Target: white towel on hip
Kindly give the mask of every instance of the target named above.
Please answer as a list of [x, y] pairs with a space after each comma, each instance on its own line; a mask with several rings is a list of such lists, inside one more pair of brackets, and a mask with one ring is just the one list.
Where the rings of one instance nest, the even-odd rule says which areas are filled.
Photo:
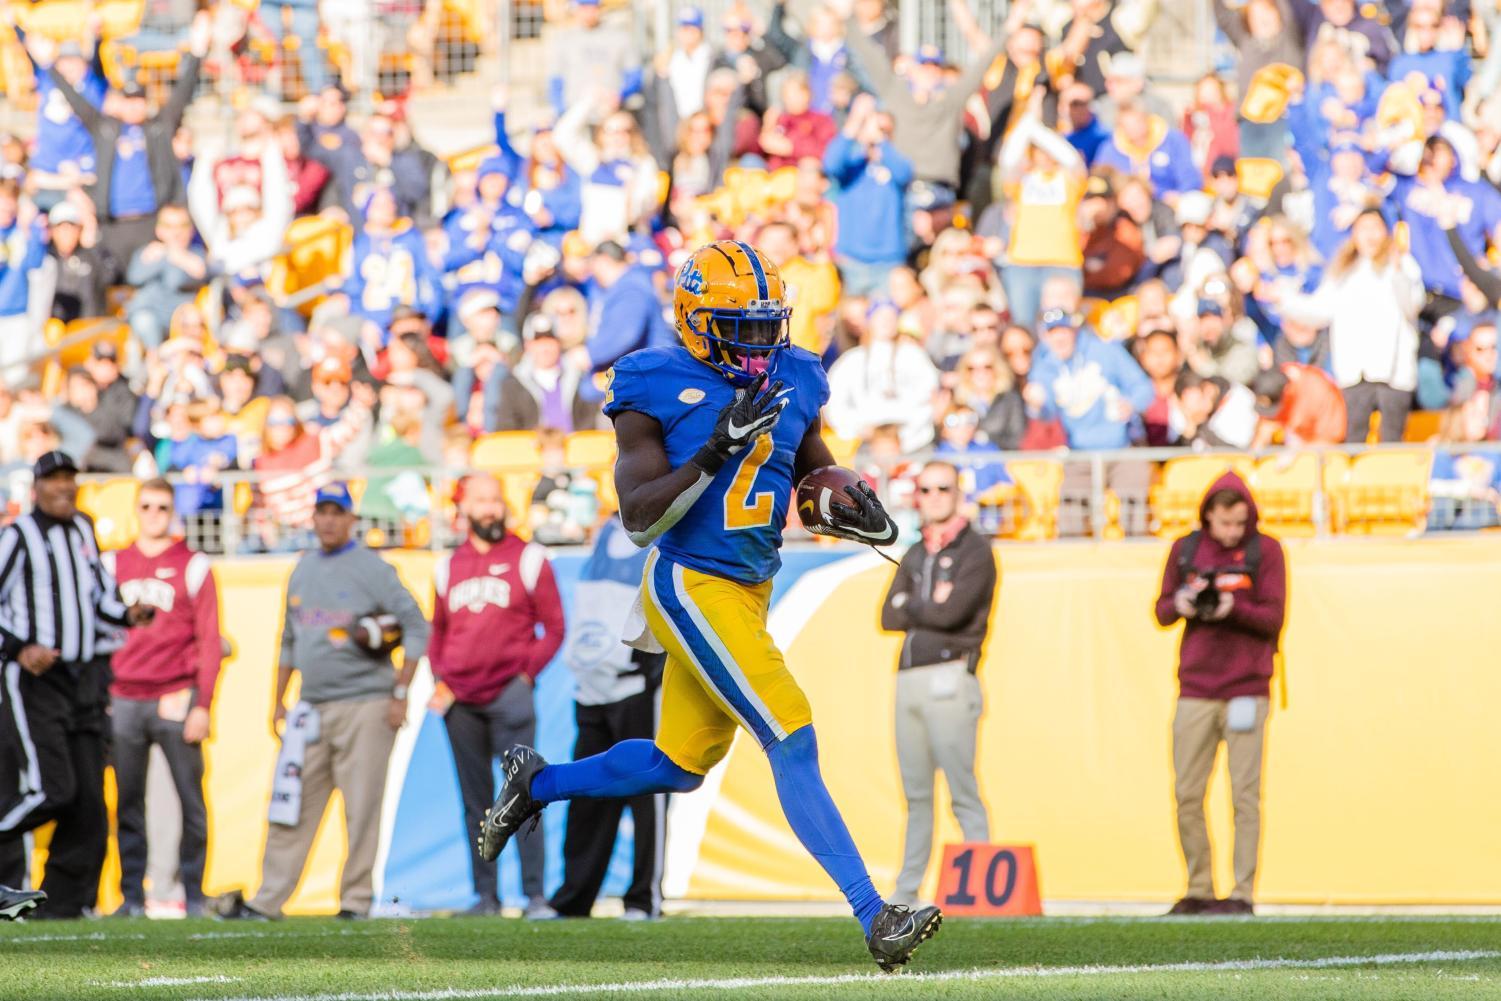
[[299, 701], [287, 714], [280, 752], [276, 764], [269, 813], [269, 822], [285, 826], [295, 826], [299, 820], [302, 794], [302, 772], [307, 746], [318, 741], [320, 734], [320, 716], [315, 707], [306, 701]]

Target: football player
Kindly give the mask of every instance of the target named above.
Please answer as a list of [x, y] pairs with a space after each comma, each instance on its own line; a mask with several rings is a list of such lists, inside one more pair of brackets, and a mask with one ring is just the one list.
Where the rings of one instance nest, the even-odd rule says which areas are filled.
[[[623, 524], [638, 547], [653, 545], [626, 640], [638, 648], [667, 650], [656, 740], [632, 740], [576, 762], [548, 766], [532, 748], [514, 747], [503, 756], [504, 785], [480, 829], [480, 852], [493, 859], [512, 835], [551, 802], [578, 797], [621, 797], [693, 790], [727, 753], [737, 725], [754, 737], [767, 755], [788, 824], [845, 895], [862, 927], [872, 956], [888, 972], [902, 966], [942, 922], [937, 907], [915, 910], [883, 902], [821, 777], [809, 703], [765, 629], [773, 577], [780, 564], [781, 530], [794, 484], [812, 469], [834, 464], [820, 433], [819, 412], [829, 395], [819, 358], [790, 344], [782, 277], [766, 257], [744, 242], [720, 241], [699, 249], [680, 267], [675, 280], [674, 315], [682, 344], [636, 351], [619, 360], [610, 374], [604, 409], [614, 422], [619, 453], [615, 476]], [[836, 531], [858, 541], [889, 546], [898, 530], [868, 486], [832, 507]]]

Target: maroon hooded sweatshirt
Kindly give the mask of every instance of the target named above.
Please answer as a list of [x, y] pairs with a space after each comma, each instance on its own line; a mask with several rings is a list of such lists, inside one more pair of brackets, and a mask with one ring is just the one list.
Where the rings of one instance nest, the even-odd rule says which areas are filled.
[[[1284, 623], [1286, 595], [1286, 567], [1283, 549], [1277, 539], [1260, 534], [1260, 561], [1252, 579], [1234, 569], [1245, 565], [1247, 544], [1257, 532], [1257, 509], [1248, 487], [1238, 475], [1229, 471], [1212, 485], [1199, 509], [1202, 525], [1209, 496], [1221, 489], [1231, 489], [1244, 498], [1250, 509], [1245, 537], [1237, 548], [1227, 549], [1212, 539], [1207, 531], [1202, 531], [1189, 565], [1201, 571], [1217, 571], [1217, 586], [1234, 594], [1234, 607], [1227, 618], [1216, 623], [1187, 619], [1180, 647], [1179, 680], [1181, 697], [1224, 700], [1240, 696], [1268, 696], [1280, 632]], [[1167, 627], [1179, 620], [1173, 597], [1184, 582], [1180, 567], [1180, 553], [1188, 536], [1175, 541], [1169, 555], [1156, 608], [1158, 622]]]

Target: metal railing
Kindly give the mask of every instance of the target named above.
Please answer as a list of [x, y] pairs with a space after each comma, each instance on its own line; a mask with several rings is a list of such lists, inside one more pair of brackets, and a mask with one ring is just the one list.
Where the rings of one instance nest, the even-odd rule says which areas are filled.
[[[1262, 508], [1262, 522], [1274, 533], [1321, 537], [1370, 533], [1415, 535], [1427, 530], [1477, 530], [1501, 526], [1494, 496], [1433, 496], [1427, 471], [1438, 452], [1481, 457], [1501, 467], [1501, 442], [1467, 445], [1347, 445], [1301, 450], [1189, 452], [1185, 450], [1141, 448], [1111, 452], [989, 453], [932, 456], [973, 471], [1003, 463], [1012, 474], [1010, 481], [970, 495], [969, 509], [981, 531], [998, 538], [1022, 541], [1145, 539], [1178, 535], [1193, 528], [1208, 484], [1225, 469], [1238, 469]], [[317, 484], [339, 478], [355, 485], [361, 534], [371, 545], [447, 549], [462, 539], [462, 527], [452, 501], [459, 479], [475, 471], [499, 475], [516, 523], [553, 545], [584, 542], [612, 508], [597, 466], [550, 471], [551, 476], [571, 471], [578, 487], [548, 498], [536, 509], [548, 519], [541, 525], [532, 515], [532, 493], [543, 472], [534, 463], [483, 469], [449, 467], [368, 467], [333, 471], [295, 486], [309, 499]], [[261, 486], [269, 477], [253, 471], [227, 470], [213, 478], [210, 506], [189, 512], [182, 526], [193, 548], [226, 555], [299, 551], [312, 543], [308, 523], [279, 523], [272, 509], [286, 507], [285, 498], [269, 506]], [[927, 456], [904, 456], [880, 470], [881, 463], [855, 463], [878, 480], [883, 498], [908, 534], [916, 527], [911, 478]], [[117, 485], [111, 511], [89, 506], [112, 484], [129, 478], [84, 476], [80, 505], [100, 519], [100, 537], [109, 546], [124, 526], [104, 521], [131, 515], [119, 506], [134, 495]], [[1361, 475], [1362, 464], [1382, 456], [1405, 459], [1405, 480]], [[1186, 486], [1171, 464], [1186, 458], [1202, 464], [1211, 473]], [[1271, 476], [1276, 466], [1305, 468], [1311, 462], [1313, 472], [1296, 482]], [[169, 474], [172, 483], [201, 490], [206, 484]], [[810, 538], [794, 520], [786, 529], [790, 539]], [[1118, 471], [1131, 466], [1130, 487], [1122, 487]]]

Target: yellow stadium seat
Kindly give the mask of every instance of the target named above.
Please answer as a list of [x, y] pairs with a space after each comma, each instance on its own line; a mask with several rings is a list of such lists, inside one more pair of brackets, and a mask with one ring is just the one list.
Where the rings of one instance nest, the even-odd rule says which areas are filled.
[[[114, 317], [80, 318], [65, 325], [62, 337], [63, 342], [75, 337], [79, 339], [62, 347], [57, 356], [58, 363], [65, 371], [71, 367], [83, 364], [90, 356], [96, 343], [107, 342], [114, 344], [118, 357], [123, 357], [124, 349], [131, 332], [127, 323]], [[79, 336], [86, 332], [88, 336]]]
[[1259, 526], [1275, 535], [1289, 537], [1307, 537], [1315, 534], [1315, 495], [1319, 480], [1319, 458], [1310, 451], [1269, 456], [1257, 462], [1250, 483], [1259, 513]]
[[471, 449], [470, 462], [474, 467], [493, 472], [502, 473], [518, 471], [532, 473], [540, 468], [541, 459], [536, 433], [531, 431], [503, 431], [489, 433], [477, 439]]
[[80, 490], [79, 507], [94, 519], [97, 536], [101, 549], [110, 550], [125, 548], [133, 542], [139, 530], [135, 507], [139, 486], [133, 478], [119, 477], [99, 483], [88, 495], [88, 506], [84, 506], [84, 493]]
[[1058, 513], [1063, 479], [1063, 466], [1060, 461], [1048, 459], [1010, 461], [1006, 465], [1007, 471], [1019, 490], [1026, 506], [1026, 511], [1017, 517], [1016, 538], [1031, 541], [1056, 538]]
[[1161, 538], [1175, 538], [1194, 528], [1199, 520], [1199, 510], [1205, 494], [1216, 480], [1227, 471], [1233, 470], [1246, 479], [1250, 478], [1253, 463], [1248, 456], [1192, 455], [1169, 460], [1163, 465], [1160, 480], [1149, 492], [1149, 502], [1156, 525], [1155, 533]]
[[613, 467], [616, 457], [616, 448], [614, 432], [607, 430], [586, 430], [570, 433], [565, 440], [564, 449], [564, 462], [570, 468], [582, 468], [591, 470]]
[[1343, 531], [1353, 534], [1407, 535], [1423, 531], [1426, 523], [1429, 497], [1428, 488], [1432, 464], [1432, 453], [1426, 449], [1373, 451], [1355, 456], [1339, 489]]
[[532, 496], [541, 477], [535, 471], [501, 473], [499, 477], [507, 509], [507, 527], [515, 534], [524, 539], [530, 539], [529, 517]]
[[105, 39], [135, 34], [139, 29], [145, 6], [145, 0], [105, 0], [90, 4], [80, 0], [43, 0], [37, 3], [11, 5], [19, 24], [29, 33], [45, 35], [59, 41], [80, 39], [89, 12], [96, 15], [101, 19], [100, 32]]
[[1434, 439], [1438, 436], [1444, 412], [1440, 410], [1431, 411], [1415, 410], [1409, 413], [1404, 430], [1403, 441], [1413, 443], [1424, 443]]

